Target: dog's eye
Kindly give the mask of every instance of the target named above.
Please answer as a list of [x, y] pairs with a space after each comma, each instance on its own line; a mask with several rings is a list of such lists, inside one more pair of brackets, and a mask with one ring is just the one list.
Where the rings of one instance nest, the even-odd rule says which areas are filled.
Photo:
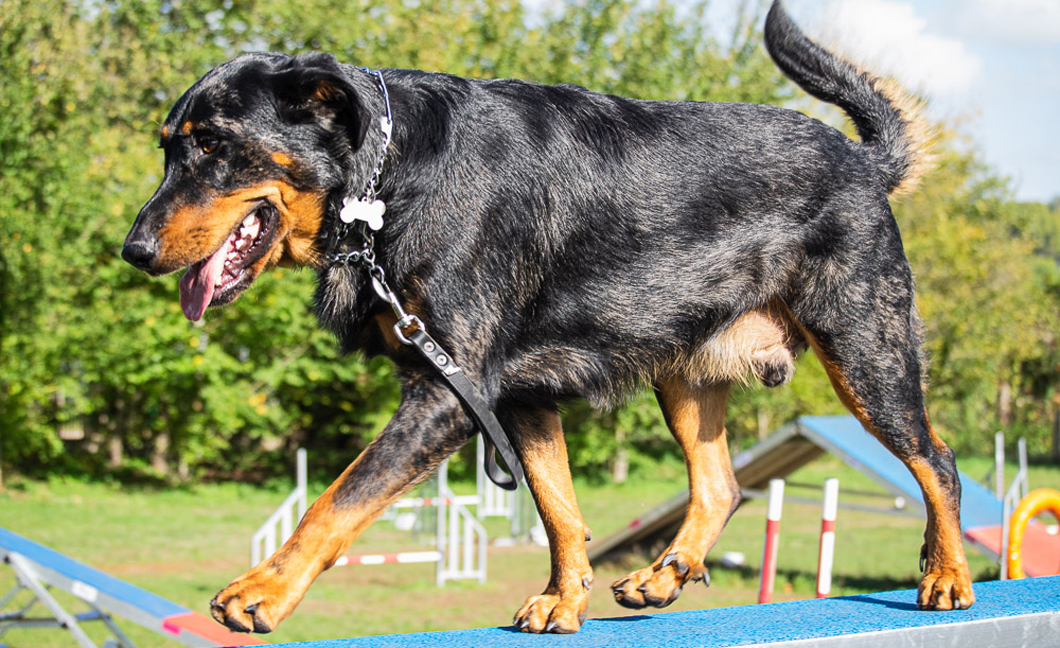
[[210, 154], [214, 152], [217, 148], [219, 144], [218, 140], [214, 138], [208, 138], [200, 141], [200, 148], [204, 154]]

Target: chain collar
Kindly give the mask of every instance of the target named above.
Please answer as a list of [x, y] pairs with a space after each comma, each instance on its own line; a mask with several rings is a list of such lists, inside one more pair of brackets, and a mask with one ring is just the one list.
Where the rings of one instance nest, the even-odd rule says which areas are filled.
[[359, 68], [377, 78], [381, 92], [383, 96], [386, 114], [380, 117], [380, 128], [384, 136], [384, 140], [380, 156], [362, 196], [374, 200], [376, 195], [378, 182], [382, 171], [387, 151], [392, 140], [393, 124], [392, 112], [388, 90], [381, 71], [364, 68]]
[[412, 344], [404, 334], [416, 329], [425, 330], [423, 323], [417, 316], [406, 313], [395, 294], [387, 283], [385, 271], [376, 261], [374, 246], [374, 232], [382, 228], [385, 203], [377, 198], [378, 185], [392, 137], [393, 119], [388, 90], [381, 71], [360, 67], [363, 71], [376, 77], [384, 100], [386, 114], [379, 118], [380, 129], [383, 134], [382, 149], [372, 174], [358, 197], [351, 194], [343, 199], [343, 205], [340, 211], [338, 228], [333, 234], [336, 247], [355, 229], [360, 236], [362, 243], [360, 248], [345, 252], [333, 252], [325, 255], [325, 261], [328, 267], [359, 264], [363, 265], [368, 273], [375, 291], [382, 300], [390, 304], [398, 320], [394, 327], [395, 332], [404, 344]]
[[363, 68], [358, 68], [370, 75], [375, 76], [383, 96], [386, 114], [379, 118], [380, 129], [383, 134], [383, 142], [378, 160], [365, 186], [358, 197], [351, 193], [343, 199], [337, 228], [332, 234], [335, 244], [341, 243], [350, 233], [351, 229], [357, 229], [363, 242], [361, 249], [347, 252], [334, 252], [324, 255], [327, 266], [344, 265], [361, 262], [371, 262], [374, 266], [374, 239], [373, 232], [382, 228], [385, 203], [377, 198], [378, 185], [392, 137], [393, 125], [392, 111], [385, 81], [380, 71]]

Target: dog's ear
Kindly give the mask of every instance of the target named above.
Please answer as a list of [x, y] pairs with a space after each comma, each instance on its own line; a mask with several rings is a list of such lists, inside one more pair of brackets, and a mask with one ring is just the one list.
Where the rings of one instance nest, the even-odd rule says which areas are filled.
[[281, 115], [292, 123], [314, 122], [335, 135], [340, 129], [345, 132], [355, 150], [361, 147], [372, 119], [357, 89], [334, 57], [326, 53], [311, 53], [294, 57], [275, 77], [275, 89]]

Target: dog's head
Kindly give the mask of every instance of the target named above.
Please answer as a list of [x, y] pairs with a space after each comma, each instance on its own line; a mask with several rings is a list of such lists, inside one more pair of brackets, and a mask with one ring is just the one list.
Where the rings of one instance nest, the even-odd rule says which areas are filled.
[[192, 321], [200, 319], [208, 306], [230, 303], [270, 266], [314, 265], [319, 259], [318, 235], [330, 197], [346, 186], [353, 161], [364, 141], [370, 118], [363, 102], [364, 82], [346, 71], [331, 55], [313, 54], [295, 57], [270, 54], [246, 54], [214, 69], [193, 85], [176, 103], [161, 129], [161, 147], [165, 152], [165, 173], [159, 188], [141, 210], [123, 245], [122, 258], [153, 276], [189, 268], [180, 281], [180, 299], [184, 314]]

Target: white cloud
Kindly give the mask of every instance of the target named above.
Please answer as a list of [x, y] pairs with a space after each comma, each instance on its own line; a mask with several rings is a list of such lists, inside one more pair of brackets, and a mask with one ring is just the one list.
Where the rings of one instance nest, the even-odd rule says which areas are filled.
[[949, 4], [947, 9], [959, 31], [963, 34], [993, 42], [1010, 45], [1060, 45], [1060, 0], [961, 0]]
[[[909, 88], [934, 97], [942, 97], [965, 94], [970, 90], [982, 66], [980, 59], [974, 55], [959, 41], [933, 34], [926, 30], [927, 23], [910, 3], [881, 0], [834, 0], [822, 12], [818, 39], [854, 61], [877, 73], [893, 76]], [[1040, 0], [1044, 2], [1056, 2], [1060, 0]], [[1029, 3], [1036, 0], [1022, 0]]]

